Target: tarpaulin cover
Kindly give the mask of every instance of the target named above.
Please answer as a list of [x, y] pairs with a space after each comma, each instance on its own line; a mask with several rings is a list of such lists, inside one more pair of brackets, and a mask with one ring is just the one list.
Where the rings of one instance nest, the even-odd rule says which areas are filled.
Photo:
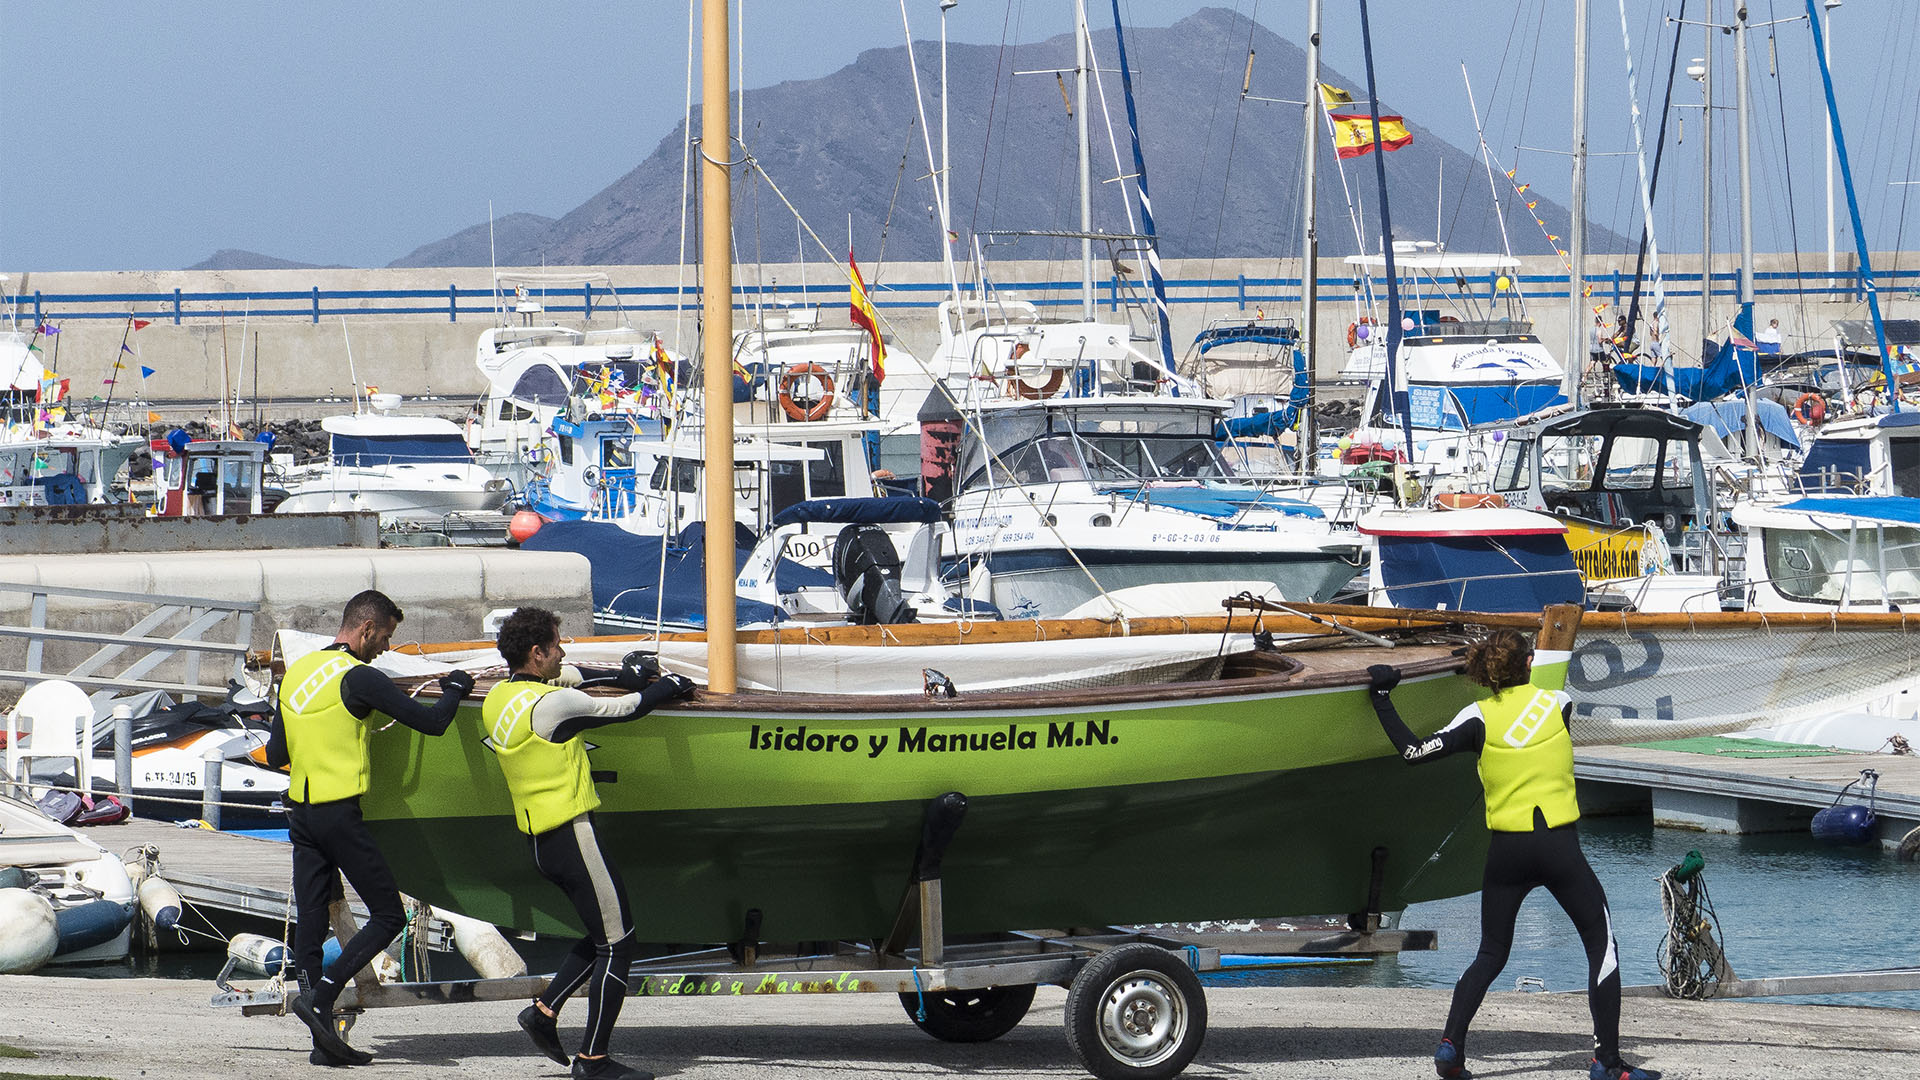
[[1844, 497], [1825, 496], [1818, 498], [1806, 498], [1778, 505], [1775, 510], [1831, 514], [1902, 526], [1920, 526], [1920, 499], [1898, 496], [1874, 496]]
[[845, 498], [809, 500], [795, 503], [779, 511], [771, 521], [771, 528], [800, 523], [878, 524], [897, 523], [932, 523], [941, 519], [941, 510], [937, 501], [921, 497], [887, 497], [883, 498]]
[[397, 463], [470, 463], [471, 454], [462, 436], [456, 433], [443, 436], [421, 435], [393, 437], [349, 435], [336, 433], [331, 436], [330, 453], [336, 463], [353, 466], [381, 466]]
[[[1684, 415], [1689, 419], [1713, 429], [1718, 436], [1726, 437], [1746, 426], [1746, 406], [1744, 398], [1710, 403], [1704, 402], [1693, 404], [1684, 410]], [[1800, 448], [1799, 440], [1785, 407], [1775, 400], [1757, 399], [1755, 405], [1755, 417], [1761, 429], [1781, 442], [1796, 449]]]
[[1562, 534], [1490, 536], [1418, 537], [1378, 536], [1377, 554], [1382, 578], [1393, 606], [1409, 608], [1505, 612], [1538, 612], [1551, 604], [1584, 602], [1585, 588]]
[[[704, 563], [704, 523], [692, 524], [673, 541], [657, 536], [638, 536], [607, 522], [550, 522], [521, 544], [524, 550], [571, 551], [584, 555], [590, 564], [594, 610], [650, 620], [658, 609], [662, 621], [668, 624], [705, 626]], [[783, 559], [776, 572], [776, 588], [782, 590], [833, 585], [831, 574]], [[771, 606], [742, 598], [736, 600], [737, 622], [766, 623], [784, 619], [784, 613]], [[746, 558], [747, 550], [736, 549], [734, 563], [736, 574]]]

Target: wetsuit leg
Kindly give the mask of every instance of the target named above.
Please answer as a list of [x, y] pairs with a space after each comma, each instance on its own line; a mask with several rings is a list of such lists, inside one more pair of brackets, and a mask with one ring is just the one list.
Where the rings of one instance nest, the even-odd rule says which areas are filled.
[[556, 1013], [566, 998], [584, 983], [588, 994], [588, 1014], [581, 1053], [591, 1057], [606, 1054], [613, 1028], [624, 1002], [633, 949], [633, 928], [623, 882], [597, 841], [591, 813], [532, 838], [537, 870], [565, 892], [586, 927], [588, 936], [577, 943], [538, 1000]]
[[1510, 954], [1518, 911], [1529, 892], [1539, 883], [1531, 868], [1526, 833], [1492, 832], [1483, 878], [1481, 942], [1474, 960], [1456, 984], [1443, 1036], [1464, 1054], [1468, 1029], [1491, 984], [1503, 969]]
[[339, 870], [326, 854], [310, 827], [310, 812], [305, 804], [288, 800], [289, 839], [292, 845], [292, 865], [296, 918], [293, 936], [294, 957], [297, 976], [304, 989], [311, 990], [321, 977], [324, 942], [329, 932], [329, 908]]
[[[342, 952], [313, 988], [313, 1004], [318, 1010], [330, 1010], [346, 983], [399, 935], [405, 924], [404, 911], [392, 872], [364, 823], [357, 797], [307, 806], [307, 831], [327, 859], [343, 873], [369, 911], [369, 919], [342, 948]], [[320, 903], [316, 917], [324, 929], [327, 917], [325, 902]]]
[[1619, 1062], [1618, 1048], [1621, 987], [1617, 951], [1604, 890], [1580, 848], [1576, 829], [1572, 825], [1547, 831], [1550, 846], [1540, 854], [1544, 884], [1572, 920], [1582, 940], [1589, 964], [1589, 1001], [1594, 1027], [1595, 1059], [1610, 1066]]

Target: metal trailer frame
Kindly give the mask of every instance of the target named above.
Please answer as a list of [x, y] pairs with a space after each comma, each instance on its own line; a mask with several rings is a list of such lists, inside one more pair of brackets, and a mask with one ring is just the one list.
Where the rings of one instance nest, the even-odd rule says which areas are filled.
[[[1107, 926], [996, 933], [948, 939], [943, 926], [941, 858], [965, 814], [965, 796], [951, 792], [929, 801], [914, 863], [892, 931], [884, 940], [823, 942], [810, 949], [769, 946], [758, 941], [760, 911], [748, 911], [739, 941], [637, 962], [630, 967], [627, 994], [636, 997], [743, 997], [797, 994], [894, 993], [919, 1028], [944, 1042], [983, 1042], [1003, 1035], [1022, 1020], [1040, 983], [1067, 987], [1067, 1039], [1090, 1073], [1102, 1080], [1164, 1080], [1185, 1070], [1205, 1035], [1207, 1011], [1199, 974], [1222, 970], [1222, 951], [1253, 956], [1370, 956], [1438, 947], [1435, 932], [1386, 928], [1379, 909], [1386, 850], [1374, 850], [1367, 910], [1348, 916], [1347, 928], [1189, 931]], [[358, 981], [342, 993], [335, 1010], [343, 1035], [365, 1009], [493, 1001], [527, 1001], [545, 988], [547, 977], [528, 975], [508, 978], [384, 984]], [[228, 983], [236, 965], [230, 958], [210, 1005], [253, 1015], [283, 1015], [292, 993], [282, 981], [247, 990]]]

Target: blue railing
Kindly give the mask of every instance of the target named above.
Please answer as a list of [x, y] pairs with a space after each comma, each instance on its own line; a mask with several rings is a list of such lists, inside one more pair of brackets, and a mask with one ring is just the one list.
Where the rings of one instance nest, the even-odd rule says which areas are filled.
[[[17, 298], [37, 326], [51, 320], [147, 318], [179, 323], [230, 317], [238, 311], [256, 317], [302, 317], [317, 323], [328, 317], [444, 315], [451, 323], [463, 316], [495, 317], [500, 297], [492, 288], [463, 289], [450, 284], [446, 289], [308, 290], [285, 291], [47, 293], [37, 290]], [[698, 290], [666, 286], [613, 287], [584, 281], [580, 286], [529, 291], [548, 314], [586, 318], [614, 309], [638, 313], [667, 312], [699, 304]], [[1301, 278], [1260, 278], [1243, 276], [1167, 280], [1169, 304], [1230, 304], [1239, 308], [1284, 307], [1301, 303]], [[1864, 295], [1862, 279], [1855, 271], [1756, 272], [1756, 296], [1856, 300]], [[744, 310], [791, 300], [832, 306], [846, 303], [846, 283], [824, 282], [765, 289], [737, 285], [735, 309]], [[947, 284], [933, 281], [870, 285], [876, 307], [932, 310], [947, 296]], [[997, 287], [1002, 294], [1016, 294], [1040, 307], [1066, 307], [1081, 304], [1079, 281], [1019, 282]], [[1568, 298], [1568, 276], [1564, 274], [1512, 274], [1516, 291], [1535, 302]], [[1617, 307], [1632, 295], [1632, 274], [1615, 271], [1586, 279], [1596, 296], [1609, 296]], [[1113, 275], [1098, 284], [1108, 311], [1141, 293], [1137, 283]], [[1664, 275], [1668, 300], [1700, 297], [1703, 281], [1698, 273]], [[1877, 276], [1881, 292], [1920, 292], [1920, 269], [1886, 272]], [[1320, 277], [1315, 286], [1322, 299], [1348, 300], [1362, 284], [1355, 277]], [[1712, 274], [1713, 296], [1737, 297], [1739, 273], [1731, 271]], [[1490, 298], [1496, 294], [1494, 273], [1469, 277], [1470, 291]], [[1650, 286], [1643, 284], [1643, 303], [1650, 303]], [[975, 295], [978, 286], [967, 283], [962, 290]], [[517, 297], [507, 297], [509, 312]]]

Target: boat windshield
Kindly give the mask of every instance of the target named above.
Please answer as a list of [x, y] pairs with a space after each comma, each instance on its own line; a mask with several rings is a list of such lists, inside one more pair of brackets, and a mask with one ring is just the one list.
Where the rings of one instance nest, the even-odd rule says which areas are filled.
[[[1081, 481], [1128, 484], [1154, 480], [1232, 479], [1234, 475], [1210, 440], [1186, 436], [1127, 436], [1105, 435], [1076, 438], [1066, 433], [1035, 439], [1005, 454], [1001, 467], [990, 469], [994, 482], [1022, 485]], [[975, 473], [970, 487], [988, 479], [988, 472]]]
[[1920, 529], [1897, 527], [1876, 528], [1864, 525], [1853, 532], [1821, 529], [1788, 529], [1769, 527], [1764, 530], [1764, 554], [1767, 574], [1781, 595], [1803, 602], [1837, 604], [1845, 597], [1849, 601], [1920, 602]]
[[388, 436], [333, 434], [331, 442], [331, 455], [336, 463], [353, 466], [376, 467], [393, 464], [440, 463], [467, 463], [471, 461], [471, 453], [461, 433], [457, 431], [441, 434], [426, 433]]

